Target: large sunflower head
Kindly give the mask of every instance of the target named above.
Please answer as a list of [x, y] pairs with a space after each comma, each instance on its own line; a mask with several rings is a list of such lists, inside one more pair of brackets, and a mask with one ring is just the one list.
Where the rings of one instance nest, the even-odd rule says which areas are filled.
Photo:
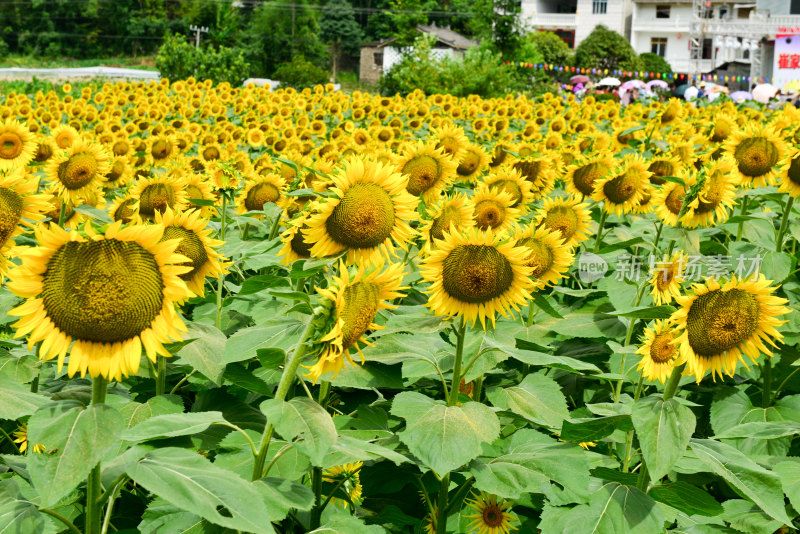
[[429, 300], [426, 305], [434, 314], [449, 317], [462, 316], [473, 325], [479, 319], [484, 328], [487, 317], [494, 326], [496, 313], [506, 316], [512, 310], [518, 310], [530, 297], [530, 291], [535, 287], [530, 275], [533, 269], [526, 264], [529, 254], [528, 248], [516, 246], [498, 234], [473, 228], [462, 231], [455, 229], [445, 233], [444, 239], [436, 241], [436, 249], [420, 263], [420, 271], [424, 280], [431, 282], [428, 290]]
[[736, 173], [740, 179], [740, 186], [753, 188], [768, 185], [774, 185], [781, 168], [779, 164], [784, 160], [788, 151], [785, 141], [769, 126], [762, 126], [758, 124], [750, 124], [730, 135], [723, 145], [725, 151], [732, 157], [736, 164]]
[[650, 380], [658, 380], [663, 384], [671, 372], [679, 355], [679, 351], [677, 342], [678, 332], [668, 321], [656, 320], [651, 326], [645, 329], [641, 347], [635, 352], [641, 356], [637, 369], [642, 371], [644, 378]]
[[557, 176], [557, 172], [554, 162], [553, 157], [548, 155], [533, 155], [533, 156], [522, 158], [516, 161], [512, 164], [512, 168], [520, 172], [525, 180], [531, 184], [531, 194], [537, 199], [542, 197], [550, 193], [554, 187]]
[[542, 226], [552, 231], [557, 231], [563, 240], [566, 246], [572, 248], [588, 238], [590, 234], [591, 218], [588, 204], [582, 203], [577, 196], [572, 195], [568, 197], [546, 197], [542, 206], [536, 213], [536, 226]]
[[383, 328], [374, 322], [378, 311], [397, 307], [385, 301], [406, 296], [399, 291], [407, 288], [402, 285], [404, 274], [402, 264], [391, 264], [385, 269], [377, 268], [367, 271], [361, 266], [353, 277], [342, 261], [339, 267], [340, 277], [332, 277], [329, 287], [322, 289], [317, 287], [317, 292], [332, 305], [331, 324], [330, 329], [315, 345], [320, 354], [318, 362], [310, 367], [307, 376], [315, 383], [324, 374], [333, 372], [333, 379], [344, 366], [345, 359], [354, 365], [349, 351], [354, 347], [360, 355], [363, 364], [364, 357], [358, 344], [360, 342], [368, 343], [364, 337], [367, 332]]
[[411, 195], [429, 200], [437, 197], [453, 180], [457, 166], [454, 160], [440, 148], [436, 148], [434, 144], [420, 141], [412, 144], [408, 144], [395, 159], [396, 170], [402, 174], [407, 180], [406, 189]]
[[565, 188], [568, 193], [585, 197], [592, 197], [594, 190], [594, 182], [604, 177], [614, 168], [615, 162], [612, 156], [598, 152], [587, 156], [580, 157], [575, 160], [567, 167], [566, 174], [564, 178]]
[[16, 168], [23, 168], [33, 159], [37, 152], [38, 143], [35, 136], [26, 126], [14, 119], [9, 118], [0, 123], [0, 171], [8, 170]]
[[527, 204], [534, 199], [530, 192], [531, 186], [530, 182], [524, 180], [520, 172], [508, 166], [503, 166], [498, 169], [493, 171], [484, 179], [484, 183], [491, 189], [498, 191], [503, 191], [509, 194], [512, 200], [512, 207], [527, 211]]
[[39, 245], [23, 254], [21, 264], [10, 271], [9, 290], [28, 300], [8, 313], [21, 318], [14, 324], [16, 337], [28, 336], [29, 347], [41, 341], [39, 353], [42, 360], [57, 357], [60, 370], [69, 351], [68, 375], [72, 376], [77, 372], [119, 380], [137, 372], [143, 348], [154, 364], [158, 354], [170, 356], [161, 343], [180, 338], [186, 330], [175, 309], [175, 303], [192, 295], [180, 277], [188, 269], [181, 264], [186, 258], [174, 252], [179, 243], [175, 240], [160, 242], [164, 229], [162, 225], [121, 227], [121, 221], [107, 227], [104, 235], [96, 235], [90, 225], [86, 225], [87, 239], [76, 232], [68, 232], [55, 225], [37, 227], [36, 235]]
[[186, 206], [186, 193], [180, 179], [169, 176], [163, 175], [149, 178], [142, 178], [133, 183], [129, 189], [128, 195], [137, 199], [138, 203], [137, 209], [140, 216], [146, 220], [153, 220], [156, 213], [164, 213], [167, 209], [180, 210]]
[[429, 213], [430, 219], [425, 220], [421, 225], [419, 231], [425, 243], [420, 254], [425, 255], [435, 248], [435, 240], [444, 239], [444, 232], [449, 231], [454, 227], [461, 230], [473, 227], [474, 221], [472, 216], [473, 208], [469, 199], [459, 192], [442, 198], [430, 208]]
[[475, 191], [470, 201], [472, 208], [472, 217], [475, 226], [482, 230], [492, 230], [497, 233], [501, 233], [515, 223], [520, 214], [520, 210], [513, 207], [513, 198], [506, 190], [493, 189], [481, 183]]
[[535, 289], [539, 290], [549, 285], [556, 285], [561, 278], [567, 277], [565, 273], [574, 260], [574, 254], [569, 246], [565, 244], [559, 232], [540, 226], [529, 225], [524, 228], [519, 228], [514, 235], [515, 246], [527, 248], [528, 253], [526, 263], [532, 269], [530, 277], [535, 281]]
[[175, 253], [185, 256], [189, 260], [182, 264], [188, 266], [192, 269], [179, 275], [191, 291], [200, 297], [204, 296], [204, 286], [205, 278], [217, 278], [225, 272], [225, 259], [216, 249], [222, 246], [223, 242], [211, 237], [212, 230], [208, 225], [208, 221], [201, 217], [199, 210], [192, 210], [181, 212], [175, 212], [168, 208], [162, 213], [156, 211], [155, 218], [157, 223], [164, 225], [164, 232], [160, 242], [176, 239], [180, 241]]
[[688, 204], [686, 212], [681, 221], [682, 225], [689, 228], [700, 226], [708, 227], [724, 222], [729, 217], [729, 211], [735, 205], [736, 187], [738, 180], [734, 172], [735, 164], [731, 158], [726, 156], [704, 165], [705, 177], [700, 191], [696, 197]]
[[59, 152], [47, 162], [45, 169], [48, 178], [57, 188], [60, 193], [74, 203], [79, 204], [82, 196], [88, 191], [100, 184], [111, 169], [111, 155], [104, 146], [92, 141], [85, 141], [78, 139], [68, 149]]
[[617, 166], [603, 178], [595, 181], [593, 199], [597, 201], [603, 201], [603, 208], [606, 212], [618, 215], [631, 212], [641, 201], [649, 187], [649, 178], [651, 174], [647, 169], [647, 162], [640, 155], [627, 155], [617, 162]]
[[796, 148], [790, 148], [781, 164], [782, 171], [778, 179], [779, 185], [779, 191], [787, 193], [794, 198], [800, 197], [800, 151]]
[[710, 278], [703, 284], [693, 284], [693, 293], [676, 299], [680, 307], [669, 319], [681, 330], [677, 341], [680, 352], [680, 363], [686, 363], [686, 373], [694, 375], [699, 384], [707, 370], [711, 370], [713, 378], [726, 374], [732, 377], [740, 360], [745, 365], [743, 353], [754, 362], [762, 352], [770, 356], [772, 352], [767, 346], [777, 347], [776, 342], [784, 336], [775, 328], [784, 323], [777, 317], [792, 311], [784, 306], [788, 300], [771, 295], [777, 290], [763, 275], [745, 280], [734, 277], [722, 285], [716, 278]]
[[510, 511], [513, 503], [497, 496], [480, 492], [480, 494], [473, 494], [472, 498], [465, 501], [468, 507], [472, 509], [474, 513], [463, 516], [472, 520], [467, 527], [470, 533], [485, 534], [507, 534], [512, 530], [517, 530], [516, 526], [512, 524], [518, 522], [516, 515]]
[[335, 186], [329, 190], [335, 196], [317, 199], [312, 208], [313, 212], [308, 221], [308, 229], [304, 230], [305, 242], [313, 244], [311, 251], [313, 257], [324, 257], [348, 250], [348, 263], [371, 264], [379, 262], [381, 257], [393, 254], [396, 245], [405, 249], [407, 242], [415, 233], [408, 223], [415, 219], [417, 199], [406, 191], [406, 179], [386, 165], [372, 161], [354, 157], [347, 160], [339, 171], [332, 178]]
[[669, 258], [664, 257], [664, 261], [656, 262], [652, 270], [652, 276], [650, 280], [651, 294], [656, 305], [663, 305], [670, 304], [674, 298], [676, 299], [681, 296], [680, 288], [683, 281], [683, 273], [689, 258], [681, 251], [677, 251]]

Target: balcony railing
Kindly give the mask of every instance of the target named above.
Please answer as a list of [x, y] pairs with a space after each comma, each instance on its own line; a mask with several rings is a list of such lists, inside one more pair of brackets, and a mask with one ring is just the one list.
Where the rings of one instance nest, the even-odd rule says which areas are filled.
[[524, 16], [523, 20], [525, 25], [531, 29], [575, 29], [577, 25], [577, 14], [547, 13], [533, 13]]
[[632, 21], [632, 32], [641, 31], [657, 31], [688, 32], [691, 24], [691, 17], [674, 17], [658, 19], [653, 17], [635, 17]]

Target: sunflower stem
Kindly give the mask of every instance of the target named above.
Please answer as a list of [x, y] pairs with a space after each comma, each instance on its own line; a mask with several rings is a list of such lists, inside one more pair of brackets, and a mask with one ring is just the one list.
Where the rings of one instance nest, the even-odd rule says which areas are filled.
[[52, 510], [45, 508], [39, 508], [38, 511], [48, 515], [58, 520], [67, 526], [68, 530], [77, 534], [81, 534], [80, 530], [76, 527], [74, 523], [64, 516]]
[[440, 485], [439, 494], [437, 502], [437, 508], [438, 512], [436, 518], [436, 534], [445, 534], [446, 532], [447, 515], [446, 514], [448, 493], [450, 482], [450, 474], [448, 473], [442, 477]]
[[159, 355], [157, 357], [157, 364], [156, 387], [156, 396], [164, 395], [166, 391], [166, 357]]
[[473, 401], [480, 402], [481, 394], [482, 393], [483, 377], [481, 376], [474, 381], [473, 393], [472, 397]]
[[607, 216], [607, 212], [601, 208], [601, 212], [598, 229], [594, 246], [593, 253], [597, 253], [600, 247], [600, 244], [602, 239], [602, 235]]
[[[282, 401], [286, 396], [293, 381], [300, 363], [304, 357], [307, 349], [307, 343], [308, 339], [314, 331], [313, 321], [315, 316], [311, 316], [292, 355], [285, 366], [278, 385], [276, 391], [274, 398]], [[272, 424], [268, 422], [262, 435], [258, 453], [255, 459], [252, 480], [259, 480], [262, 476], [269, 446], [274, 428]]]
[[792, 196], [788, 196], [786, 203], [784, 207], [782, 218], [776, 242], [776, 251], [781, 252], [783, 248], [783, 239], [788, 226], [789, 216], [792, 210], [794, 199]]
[[273, 239], [277, 236], [281, 218], [280, 213], [278, 213], [273, 221], [268, 238], [268, 240], [272, 240]]
[[66, 217], [66, 199], [61, 199], [61, 204], [59, 214], [58, 225], [63, 228], [64, 226], [65, 221]]
[[[743, 217], [746, 213], [748, 202], [749, 197], [743, 197], [739, 217]], [[743, 221], [739, 221], [736, 237], [736, 241], [740, 241], [742, 236], [743, 228]]]
[[[85, 514], [85, 518], [86, 526], [85, 530], [86, 534], [99, 534], [101, 529], [101, 521], [102, 507], [98, 502], [101, 492], [101, 466], [99, 462], [94, 467], [90, 473], [87, 482], [87, 492]], [[108, 381], [102, 376], [93, 377], [92, 386], [92, 391], [91, 406], [98, 405], [105, 403]]]
[[242, 240], [245, 241], [248, 239], [249, 235], [249, 231], [250, 225], [249, 223], [245, 223], [242, 233]]
[[535, 314], [535, 305], [532, 299], [529, 303], [528, 310], [528, 314], [526, 323], [526, 327], [529, 327], [533, 325]]
[[[626, 432], [625, 453], [623, 460], [622, 471], [624, 472], [628, 472], [630, 464], [634, 431], [630, 431]], [[643, 388], [644, 376], [644, 372], [642, 369], [634, 394], [634, 402], [639, 399]]]
[[656, 252], [658, 251], [658, 246], [660, 239], [663, 227], [663, 221], [660, 221], [657, 225], [656, 229], [656, 233], [653, 245]]
[[662, 399], [666, 401], [674, 397], [677, 392], [681, 376], [686, 364], [684, 363], [673, 368], [672, 372], [665, 386]]
[[[623, 347], [627, 347], [631, 341], [633, 332], [637, 319], [632, 317], [626, 331], [626, 335]], [[615, 386], [613, 397], [614, 403], [619, 402], [619, 400], [624, 382], [624, 379], [619, 379]], [[639, 306], [644, 294], [644, 290], [647, 286], [647, 280], [638, 289], [634, 306], [635, 307]], [[620, 374], [624, 376], [625, 372], [626, 358], [627, 354], [622, 352], [620, 364]]]
[[[216, 296], [216, 313], [215, 324], [217, 329], [221, 329], [221, 317], [223, 300], [222, 295], [224, 287], [225, 274], [224, 272], [219, 275]], [[225, 238], [227, 218], [227, 192], [222, 192], [222, 205], [220, 215], [221, 219], [219, 236], [221, 241], [224, 242]]]
[[321, 523], [322, 506], [322, 469], [318, 467], [314, 467], [312, 470], [312, 487], [314, 494], [314, 506], [311, 511], [310, 518], [310, 530], [315, 530], [319, 528]]
[[762, 392], [762, 408], [767, 409], [771, 404], [772, 373], [771, 357], [765, 357], [765, 361], [762, 370], [763, 387]]

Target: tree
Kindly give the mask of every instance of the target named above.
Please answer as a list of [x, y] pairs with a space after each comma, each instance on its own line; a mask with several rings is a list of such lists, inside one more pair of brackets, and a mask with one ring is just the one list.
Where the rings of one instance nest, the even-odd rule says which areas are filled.
[[390, 0], [391, 9], [389, 13], [395, 29], [396, 44], [399, 46], [411, 46], [418, 37], [417, 27], [428, 22], [421, 0]]
[[340, 54], [344, 53], [350, 56], [355, 56], [359, 54], [362, 37], [362, 31], [355, 19], [353, 8], [344, 0], [330, 0], [322, 10], [322, 17], [320, 21], [320, 35], [323, 41], [331, 47], [332, 65], [332, 77], [335, 82], [337, 67], [337, 61]]
[[570, 65], [574, 59], [572, 50], [559, 36], [552, 32], [548, 31], [540, 31], [527, 34], [526, 39], [536, 45], [543, 58], [544, 63], [562, 66]]
[[673, 72], [669, 63], [662, 57], [653, 53], [643, 53], [638, 56], [643, 62], [643, 67], [646, 72], [671, 73]]
[[495, 48], [506, 58], [513, 56], [520, 47], [522, 43], [519, 17], [521, 10], [521, 3], [517, 0], [493, 0], [493, 6], [494, 18], [493, 37]]
[[637, 71], [644, 70], [643, 62], [638, 56], [626, 39], [618, 33], [599, 24], [577, 48], [575, 56], [576, 67], [585, 68], [618, 69], [629, 71]]

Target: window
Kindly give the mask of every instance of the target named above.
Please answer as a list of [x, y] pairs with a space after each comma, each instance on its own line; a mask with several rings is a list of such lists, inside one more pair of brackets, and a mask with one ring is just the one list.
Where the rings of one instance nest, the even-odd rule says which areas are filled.
[[800, 0], [791, 0], [790, 9], [790, 13], [791, 15], [795, 15], [800, 14]]
[[656, 5], [656, 18], [661, 19], [666, 19], [670, 18], [670, 5]]
[[739, 8], [737, 15], [738, 19], [748, 19], [753, 9], [752, 7], [747, 7], [745, 8]]
[[723, 20], [728, 19], [729, 17], [729, 10], [728, 6], [719, 6], [719, 18]]
[[667, 42], [667, 38], [661, 37], [651, 38], [651, 48], [650, 52], [665, 58]]
[[701, 48], [696, 41], [690, 41], [691, 58], [695, 58], [697, 53], [700, 52], [700, 59], [712, 59], [713, 49], [713, 43], [712, 39], [708, 38], [703, 40]]
[[378, 52], [373, 54], [374, 62], [375, 65], [383, 67], [383, 52]]
[[607, 0], [592, 0], [592, 14], [607, 14]]

